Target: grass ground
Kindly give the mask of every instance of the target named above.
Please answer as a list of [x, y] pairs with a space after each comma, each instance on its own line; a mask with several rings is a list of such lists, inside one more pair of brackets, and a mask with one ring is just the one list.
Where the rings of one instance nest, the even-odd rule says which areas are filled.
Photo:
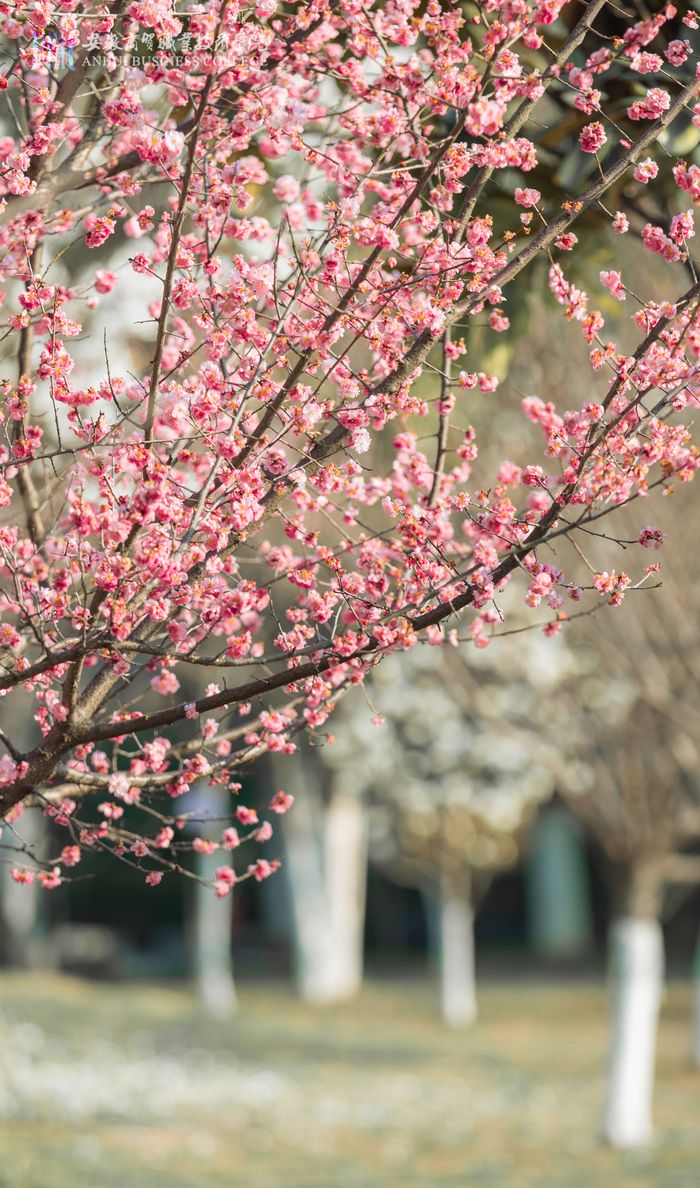
[[318, 1013], [301, 1006], [282, 987], [244, 986], [238, 1018], [223, 1024], [200, 1018], [190, 994], [179, 988], [88, 983], [64, 977], [14, 974], [0, 977], [0, 1185], [4, 1188], [358, 1188], [435, 1188], [478, 1185], [512, 1188], [694, 1188], [700, 1183], [700, 1074], [688, 1064], [688, 989], [672, 985], [666, 1000], [660, 1037], [656, 1104], [657, 1142], [647, 1154], [625, 1155], [607, 1150], [597, 1139], [605, 1048], [605, 999], [602, 987], [514, 982], [482, 986], [480, 1023], [467, 1035], [445, 1031], [434, 1018], [431, 989], [419, 984], [371, 984], [357, 1004]]

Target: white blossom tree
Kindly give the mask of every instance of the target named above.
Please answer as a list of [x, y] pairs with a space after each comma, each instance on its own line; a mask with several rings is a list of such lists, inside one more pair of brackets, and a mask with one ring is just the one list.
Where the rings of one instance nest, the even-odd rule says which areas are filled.
[[390, 657], [375, 673], [368, 692], [376, 710], [370, 709], [359, 693], [347, 696], [337, 711], [340, 741], [320, 752], [335, 781], [351, 780], [355, 796], [365, 792], [371, 807], [370, 852], [397, 879], [422, 888], [439, 901], [442, 1017], [453, 1026], [469, 1025], [476, 1016], [473, 930], [475, 905], [495, 872], [516, 864], [530, 824], [540, 804], [552, 794], [561, 759], [555, 746], [547, 738], [545, 702], [568, 663], [564, 649], [533, 634], [518, 638], [517, 651], [503, 638], [501, 654], [464, 648], [416, 649], [409, 655]]

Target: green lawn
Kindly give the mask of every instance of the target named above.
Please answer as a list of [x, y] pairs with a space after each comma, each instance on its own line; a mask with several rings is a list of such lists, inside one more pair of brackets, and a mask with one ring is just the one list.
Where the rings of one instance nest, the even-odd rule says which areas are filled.
[[11, 975], [0, 977], [0, 1185], [4, 1188], [276, 1188], [433, 1188], [437, 1185], [496, 1185], [500, 1188], [693, 1188], [700, 1184], [700, 1074], [688, 1065], [688, 988], [674, 984], [666, 997], [660, 1038], [656, 1106], [658, 1137], [653, 1151], [643, 1155], [619, 1155], [597, 1140], [605, 1049], [605, 998], [601, 987], [512, 982], [481, 986], [482, 1019], [470, 1034], [449, 1033], [435, 1020], [431, 987], [409, 981], [372, 984], [355, 1005], [319, 1013], [303, 1007], [282, 987], [244, 986], [238, 1018], [226, 1025], [199, 1018], [191, 995], [181, 988], [87, 983], [53, 975]]

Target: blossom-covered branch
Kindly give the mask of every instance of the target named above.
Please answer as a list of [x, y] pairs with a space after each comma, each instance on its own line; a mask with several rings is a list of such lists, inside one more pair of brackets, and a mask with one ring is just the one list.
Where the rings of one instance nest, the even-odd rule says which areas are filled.
[[[699, 395], [700, 293], [691, 252], [700, 165], [674, 156], [674, 129], [690, 140], [699, 125], [696, 18], [667, 5], [653, 17], [616, 29], [616, 7], [603, 0], [487, 0], [472, 9], [441, 0], [360, 5], [353, 0], [257, 1], [0, 2], [2, 135], [0, 142], [1, 403], [4, 433], [0, 454], [0, 692], [4, 694], [0, 805], [14, 832], [23, 804], [40, 804], [80, 847], [94, 844], [162, 876], [162, 850], [190, 844], [177, 799], [202, 779], [240, 790], [239, 772], [264, 751], [292, 753], [299, 730], [322, 731], [338, 696], [390, 652], [442, 641], [453, 618], [478, 648], [488, 645], [501, 621], [503, 587], [523, 580], [525, 604], [548, 608], [547, 635], [563, 627], [569, 602], [613, 602], [655, 570], [640, 557], [637, 574], [580, 569], [579, 545], [567, 570], [553, 547], [658, 485], [691, 478], [698, 464], [686, 414]], [[510, 317], [523, 275], [579, 329], [591, 368], [589, 400], [518, 398], [523, 431], [517, 444], [495, 411], [510, 396], [488, 364], [488, 337], [515, 335]], [[653, 267], [643, 294], [626, 284], [622, 245], [630, 211], [660, 185], [673, 187], [668, 219], [638, 230]], [[566, 190], [544, 192], [551, 116], [564, 109], [574, 130]], [[594, 213], [609, 257], [590, 294], [580, 286], [585, 237]], [[640, 524], [639, 546], [656, 548], [664, 534]], [[74, 862], [46, 860], [49, 886]], [[626, 300], [630, 319], [603, 313]], [[264, 842], [269, 821], [247, 838]]]

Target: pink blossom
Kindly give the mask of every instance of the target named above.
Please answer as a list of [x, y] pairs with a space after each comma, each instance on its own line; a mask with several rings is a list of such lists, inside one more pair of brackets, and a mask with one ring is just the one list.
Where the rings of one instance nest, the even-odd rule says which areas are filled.
[[548, 637], [552, 637], [558, 634], [562, 628], [562, 623], [559, 621], [551, 621], [543, 626], [543, 633]]
[[262, 882], [273, 874], [279, 867], [280, 863], [277, 860], [270, 862], [264, 859], [259, 859], [254, 863], [248, 866], [248, 873], [252, 875], [257, 882]]
[[659, 88], [651, 88], [644, 99], [635, 101], [628, 109], [627, 114], [629, 119], [638, 121], [644, 119], [656, 119], [669, 109], [671, 100], [667, 91]]
[[538, 190], [531, 188], [516, 188], [514, 194], [516, 204], [526, 208], [533, 207], [540, 201], [541, 195]]
[[279, 791], [275, 793], [270, 802], [269, 808], [276, 813], [283, 814], [287, 812], [292, 806], [294, 802], [294, 796], [283, 791]]
[[222, 898], [229, 894], [232, 888], [237, 881], [235, 872], [231, 866], [225, 865], [218, 868], [215, 872], [215, 880], [214, 884], [216, 897]]
[[634, 178], [641, 183], [646, 184], [658, 175], [658, 165], [650, 158], [646, 158], [645, 160], [637, 164], [633, 172]]
[[579, 143], [584, 152], [593, 153], [597, 152], [607, 141], [607, 137], [602, 124], [598, 122], [592, 122], [584, 127], [579, 136]]
[[128, 775], [124, 772], [117, 771], [110, 775], [108, 783], [109, 790], [112, 795], [125, 799], [129, 792], [131, 782]]
[[49, 890], [54, 889], [61, 885], [62, 879], [60, 869], [57, 865], [49, 871], [39, 871], [37, 876], [39, 881], [44, 889]]
[[33, 883], [35, 876], [35, 872], [22, 868], [13, 867], [11, 870], [11, 878], [17, 883], [26, 885], [30, 885]]
[[676, 215], [671, 219], [670, 236], [676, 243], [680, 244], [684, 243], [695, 235], [693, 212], [689, 210]]
[[116, 820], [123, 816], [124, 811], [123, 807], [110, 802], [102, 802], [98, 807], [99, 811], [108, 819], [112, 820]]
[[214, 853], [219, 847], [217, 842], [199, 837], [195, 837], [192, 843], [192, 848], [197, 852], [208, 855]]
[[277, 179], [273, 188], [273, 193], [278, 200], [285, 203], [295, 202], [299, 196], [301, 187], [297, 179], [290, 175], [284, 175]]
[[669, 262], [676, 262], [680, 257], [680, 251], [676, 244], [659, 228], [647, 223], [642, 231], [642, 241], [647, 249], [661, 256]]
[[521, 474], [521, 482], [527, 486], [539, 486], [543, 484], [546, 477], [542, 467], [534, 465], [525, 467]]
[[648, 548], [659, 549], [663, 543], [666, 534], [660, 530], [652, 526], [648, 525], [639, 533], [639, 542], [643, 547]]
[[90, 248], [100, 247], [114, 232], [116, 224], [114, 218], [106, 216], [100, 216], [88, 215], [84, 221], [88, 232], [85, 237], [85, 243]]
[[17, 778], [18, 770], [18, 764], [8, 755], [3, 755], [0, 759], [0, 785], [12, 783]]
[[613, 605], [619, 605], [622, 600], [625, 591], [630, 582], [629, 576], [625, 573], [618, 574], [614, 569], [610, 572], [606, 571], [595, 575], [593, 579], [593, 586], [601, 596], [610, 595], [609, 602]]
[[622, 301], [626, 300], [626, 293], [622, 281], [621, 274], [617, 271], [612, 270], [610, 271], [601, 271], [599, 275], [601, 281], [618, 300]]
[[171, 695], [177, 692], [180, 687], [180, 683], [174, 673], [171, 670], [165, 669], [151, 679], [150, 684], [152, 689], [156, 692], [163, 695]]
[[666, 57], [670, 64], [676, 66], [683, 65], [687, 58], [690, 52], [690, 43], [686, 40], [674, 40], [668, 43], [665, 53]]
[[258, 823], [258, 814], [252, 809], [243, 805], [239, 805], [236, 809], [235, 814], [239, 822], [244, 825], [249, 825]]
[[98, 269], [95, 273], [95, 288], [99, 294], [105, 294], [113, 290], [117, 283], [118, 278], [114, 273], [104, 269]]

